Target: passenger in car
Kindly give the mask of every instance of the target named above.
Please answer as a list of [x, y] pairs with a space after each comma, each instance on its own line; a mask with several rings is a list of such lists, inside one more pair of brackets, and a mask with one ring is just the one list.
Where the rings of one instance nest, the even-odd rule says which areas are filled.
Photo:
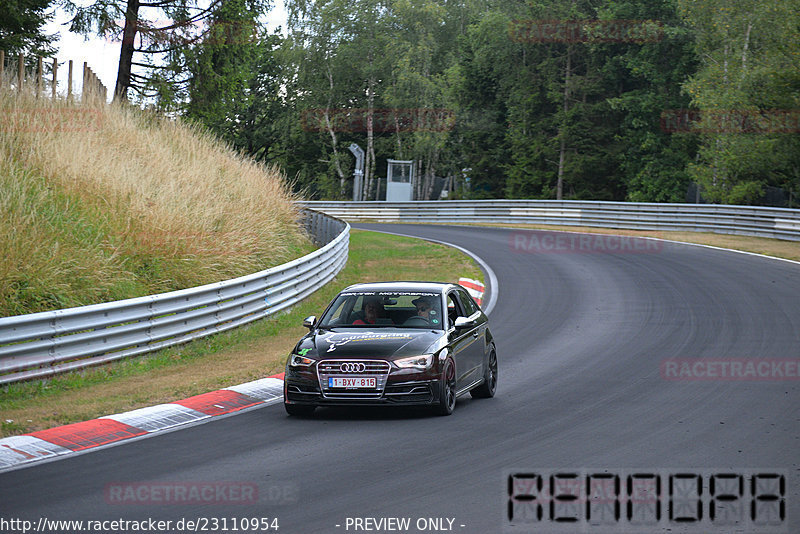
[[393, 322], [388, 318], [383, 304], [378, 299], [370, 299], [365, 302], [364, 307], [364, 318], [355, 320], [352, 324], [357, 325], [361, 325], [381, 323], [386, 324], [393, 324]]

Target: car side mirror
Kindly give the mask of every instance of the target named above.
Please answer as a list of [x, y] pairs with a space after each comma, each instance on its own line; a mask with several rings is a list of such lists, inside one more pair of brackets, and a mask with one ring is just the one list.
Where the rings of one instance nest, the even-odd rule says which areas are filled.
[[460, 316], [456, 318], [454, 327], [457, 329], [470, 328], [476, 325], [476, 321], [467, 317]]
[[309, 329], [309, 330], [313, 330], [317, 323], [317, 319], [314, 315], [306, 317], [303, 321], [303, 326]]

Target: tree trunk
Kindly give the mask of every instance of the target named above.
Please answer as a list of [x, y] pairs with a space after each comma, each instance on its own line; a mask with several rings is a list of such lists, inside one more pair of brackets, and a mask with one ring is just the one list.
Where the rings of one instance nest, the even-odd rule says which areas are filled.
[[[368, 98], [367, 121], [367, 144], [365, 174], [368, 176], [367, 181], [368, 187], [364, 194], [365, 199], [371, 199], [373, 181], [375, 172], [374, 129], [374, 107], [375, 93], [374, 91], [375, 81], [371, 74], [368, 81], [367, 94]], [[372, 56], [370, 52], [370, 66], [372, 62]], [[375, 201], [377, 199], [378, 192], [376, 191]]]
[[412, 190], [413, 192], [413, 200], [421, 200], [421, 193], [422, 171], [422, 158], [415, 159], [415, 166], [414, 173], [415, 179]]
[[396, 159], [403, 160], [403, 150], [401, 137], [400, 130], [400, 126], [398, 117], [397, 112], [394, 112], [393, 115], [395, 127], [397, 147]]
[[741, 89], [746, 75], [747, 67], [747, 54], [749, 47], [750, 35], [752, 27], [752, 22], [748, 20], [748, 24], [745, 36], [742, 53], [742, 71], [740, 77], [739, 86], [740, 91]]
[[330, 135], [331, 139], [333, 154], [334, 166], [340, 181], [340, 192], [343, 197], [345, 195], [346, 177], [341, 166], [338, 149], [338, 142], [336, 134], [330, 119], [329, 108], [325, 110], [325, 115], [326, 126]]
[[139, 0], [128, 0], [125, 16], [125, 24], [123, 33], [117, 79], [114, 94], [114, 101], [128, 102], [128, 92], [131, 82], [131, 73], [132, 61], [135, 45], [135, 40], [138, 29], [138, 22]]
[[331, 138], [333, 152], [334, 166], [340, 181], [340, 192], [343, 197], [345, 196], [346, 181], [346, 177], [341, 166], [338, 150], [338, 142], [336, 134], [330, 119], [330, 111], [334, 86], [333, 76], [329, 65], [328, 70], [328, 77], [330, 90], [328, 102], [325, 112], [326, 127]]
[[434, 149], [429, 155], [429, 159], [426, 163], [426, 178], [425, 187], [423, 191], [423, 200], [427, 200], [431, 198], [435, 182], [435, 163], [438, 158], [438, 149]]
[[560, 139], [559, 162], [558, 167], [556, 200], [563, 200], [563, 180], [566, 148], [567, 124], [567, 115], [569, 108], [569, 86], [571, 70], [571, 54], [572, 48], [570, 44], [567, 49], [567, 57], [565, 71], [565, 76], [563, 100], [563, 114], [561, 128], [559, 135]]

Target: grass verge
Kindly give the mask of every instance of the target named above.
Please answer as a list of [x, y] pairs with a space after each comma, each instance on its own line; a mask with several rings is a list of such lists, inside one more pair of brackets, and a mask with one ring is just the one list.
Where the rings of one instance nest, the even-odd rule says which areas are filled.
[[473, 260], [455, 249], [416, 239], [352, 230], [348, 264], [333, 281], [288, 312], [238, 329], [145, 356], [40, 381], [8, 385], [0, 389], [0, 437], [15, 435], [167, 402], [264, 377], [281, 371], [288, 353], [305, 331], [301, 324], [303, 318], [309, 315], [319, 315], [330, 300], [344, 287], [353, 283], [386, 280], [428, 280], [454, 282], [462, 276], [483, 280], [482, 273]]

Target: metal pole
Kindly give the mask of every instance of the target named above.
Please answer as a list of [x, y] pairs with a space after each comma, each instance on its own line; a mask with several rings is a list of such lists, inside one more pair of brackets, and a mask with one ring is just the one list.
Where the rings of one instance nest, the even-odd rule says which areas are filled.
[[349, 147], [349, 149], [356, 159], [356, 163], [354, 171], [353, 201], [357, 201], [362, 200], [362, 193], [364, 170], [364, 156], [365, 154], [362, 148], [354, 142]]
[[0, 50], [0, 87], [2, 87], [4, 75], [5, 52], [4, 50]]

